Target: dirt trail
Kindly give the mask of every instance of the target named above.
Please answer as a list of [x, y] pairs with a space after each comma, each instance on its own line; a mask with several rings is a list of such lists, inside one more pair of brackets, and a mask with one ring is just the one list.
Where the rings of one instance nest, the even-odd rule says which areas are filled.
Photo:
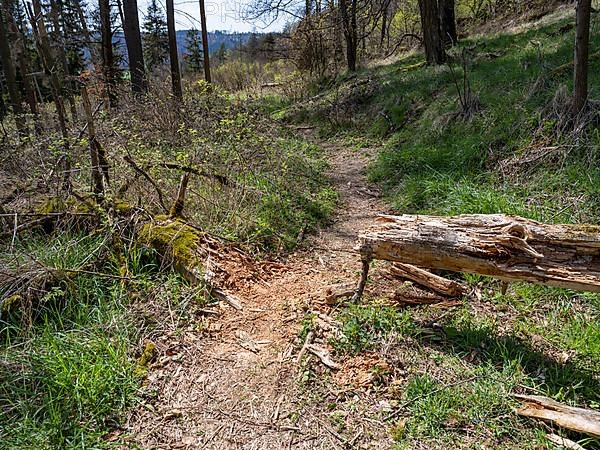
[[330, 178], [341, 196], [341, 204], [331, 226], [308, 238], [302, 249], [291, 255], [263, 282], [257, 283], [238, 293], [245, 303], [242, 312], [223, 306], [219, 315], [209, 315], [198, 325], [186, 331], [164, 336], [156, 344], [160, 354], [171, 355], [162, 366], [150, 371], [146, 388], [146, 403], [131, 414], [125, 429], [132, 442], [144, 448], [215, 448], [277, 449], [282, 448], [325, 448], [369, 446], [382, 438], [386, 427], [371, 424], [377, 431], [365, 429], [367, 421], [352, 429], [352, 435], [343, 436], [333, 429], [328, 419], [326, 405], [308, 389], [303, 389], [299, 381], [304, 372], [296, 360], [301, 343], [298, 336], [306, 310], [328, 312], [329, 308], [323, 300], [327, 287], [340, 282], [356, 283], [361, 261], [351, 251], [358, 231], [365, 226], [378, 214], [386, 210], [376, 190], [365, 178], [367, 157], [359, 151], [333, 144], [318, 142], [327, 153], [331, 164]]

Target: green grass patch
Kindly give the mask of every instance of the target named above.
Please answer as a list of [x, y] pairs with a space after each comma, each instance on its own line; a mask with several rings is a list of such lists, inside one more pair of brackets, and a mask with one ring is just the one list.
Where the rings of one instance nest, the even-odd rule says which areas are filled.
[[[103, 436], [121, 422], [128, 407], [132, 405], [141, 379], [134, 375], [135, 344], [139, 336], [136, 322], [127, 309], [131, 292], [142, 290], [156, 271], [156, 259], [140, 250], [132, 249], [126, 253], [126, 264], [133, 279], [131, 286], [112, 276], [119, 276], [119, 269], [110, 256], [107, 235], [102, 233], [87, 235], [65, 233], [50, 240], [42, 236], [28, 236], [10, 252], [0, 254], [4, 267], [14, 269], [18, 267], [33, 278], [48, 267], [58, 270], [95, 266], [93, 273], [81, 273], [61, 279], [49, 286], [37, 286], [46, 293], [23, 293], [21, 300], [3, 306], [0, 316], [0, 440], [6, 449], [109, 448], [111, 444], [103, 441]], [[35, 283], [29, 279], [33, 290]]]
[[376, 348], [390, 333], [394, 332], [400, 335], [409, 335], [415, 333], [415, 327], [409, 313], [400, 311], [396, 308], [378, 305], [366, 305], [350, 304], [340, 312], [337, 318], [342, 324], [339, 336], [331, 342], [337, 352], [355, 354], [365, 350]]

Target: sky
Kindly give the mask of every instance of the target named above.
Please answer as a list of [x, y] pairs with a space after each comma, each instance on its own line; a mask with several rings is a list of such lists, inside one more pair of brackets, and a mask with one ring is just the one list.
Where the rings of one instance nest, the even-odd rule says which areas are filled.
[[[282, 17], [271, 24], [266, 24], [260, 20], [249, 22], [243, 20], [243, 11], [251, 0], [244, 0], [240, 1], [232, 0], [205, 0], [205, 4], [207, 19], [207, 27], [209, 31], [221, 30], [231, 32], [235, 31], [242, 32], [247, 32], [252, 31], [259, 32], [280, 31], [290, 19], [290, 17]], [[199, 4], [198, 0], [174, 0], [176, 25], [176, 29], [184, 30], [185, 29], [195, 28], [200, 29], [199, 12]], [[138, 6], [140, 10], [140, 23], [143, 22], [149, 0], [138, 0]], [[164, 8], [165, 4], [165, 0], [158, 0], [158, 3]]]

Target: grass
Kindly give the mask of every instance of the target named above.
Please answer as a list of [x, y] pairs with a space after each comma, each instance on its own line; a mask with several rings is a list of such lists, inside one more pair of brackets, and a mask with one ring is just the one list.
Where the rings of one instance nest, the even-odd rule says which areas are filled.
[[[134, 374], [136, 344], [140, 331], [128, 310], [130, 288], [122, 282], [110, 277], [119, 273], [114, 264], [108, 262], [96, 269], [108, 277], [84, 273], [53, 285], [40, 299], [34, 296], [8, 308], [4, 308], [0, 314], [0, 411], [0, 440], [4, 449], [109, 448], [111, 444], [103, 440], [104, 436], [121, 422], [127, 410], [133, 403], [140, 380]], [[51, 244], [42, 236], [31, 236], [19, 242], [11, 254], [19, 256], [22, 260], [33, 258], [42, 266], [63, 269], [77, 268], [101, 258], [106, 249], [106, 235], [100, 233], [90, 236], [66, 233], [55, 237]], [[141, 262], [139, 252], [133, 251], [127, 262], [132, 276], [142, 283], [156, 268], [151, 264]], [[4, 253], [2, 261], [11, 261], [10, 254]]]
[[[465, 40], [450, 51], [452, 68], [419, 66], [424, 57], [418, 53], [407, 54], [394, 64], [365, 69], [349, 80], [342, 77], [316, 99], [287, 109], [288, 120], [311, 122], [320, 127], [323, 133], [351, 142], [369, 137], [371, 147], [382, 148], [370, 170], [371, 179], [380, 183], [391, 205], [398, 211], [404, 213], [456, 214], [463, 213], [504, 213], [517, 214], [548, 222], [597, 222], [600, 218], [600, 135], [593, 122], [584, 136], [574, 137], [560, 131], [559, 123], [565, 116], [572, 87], [572, 72], [568, 67], [559, 69], [573, 59], [574, 30], [564, 26], [574, 23], [574, 18], [568, 17], [540, 27], [530, 27], [524, 31], [474, 37]], [[456, 80], [462, 93], [463, 53], [472, 92], [481, 105], [480, 111], [467, 118], [461, 117]], [[600, 60], [596, 57], [590, 61], [590, 98], [597, 103], [600, 80]], [[534, 152], [556, 147], [561, 151], [532, 164], [523, 162]], [[590, 53], [597, 52], [600, 47], [598, 24], [592, 24]], [[341, 113], [343, 121], [334, 120]], [[506, 165], [513, 159], [517, 164]]]
[[[466, 301], [461, 307], [441, 313], [426, 307], [405, 310], [382, 306], [378, 300], [369, 300], [363, 305], [345, 305], [336, 316], [341, 323], [341, 333], [330, 342], [339, 357], [373, 351], [385, 358], [391, 367], [391, 372], [404, 374], [400, 385], [393, 383], [379, 390], [379, 396], [398, 405], [403, 405], [390, 425], [390, 434], [397, 448], [441, 448], [445, 446], [477, 448], [477, 442], [485, 443], [486, 448], [552, 448], [542, 429], [516, 415], [513, 410], [518, 404], [512, 396], [513, 392], [544, 395], [572, 405], [595, 408], [600, 407], [597, 389], [600, 375], [599, 314], [597, 294], [580, 294], [525, 284], [514, 284], [506, 296], [489, 291], [482, 301]], [[578, 440], [583, 436], [571, 435], [571, 439]], [[598, 441], [587, 441], [592, 445], [599, 445]]]

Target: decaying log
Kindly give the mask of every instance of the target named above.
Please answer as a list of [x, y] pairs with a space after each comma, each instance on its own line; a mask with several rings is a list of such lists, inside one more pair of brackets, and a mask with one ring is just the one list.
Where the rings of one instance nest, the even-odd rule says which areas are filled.
[[563, 428], [578, 432], [587, 434], [600, 439], [600, 411], [568, 406], [546, 397], [529, 395], [515, 395], [516, 398], [522, 401], [524, 405], [516, 411], [518, 415], [539, 419], [550, 422]]
[[390, 269], [391, 274], [398, 277], [407, 279], [432, 290], [442, 295], [450, 297], [460, 297], [469, 293], [469, 289], [460, 283], [434, 274], [430, 272], [410, 264], [394, 263]]
[[374, 226], [360, 234], [357, 248], [363, 260], [379, 259], [411, 264], [434, 269], [441, 269], [492, 276], [508, 281], [522, 280], [557, 287], [596, 292], [600, 292], [600, 226], [588, 225], [550, 225], [514, 216], [496, 215], [464, 215], [452, 217], [443, 217], [419, 215], [380, 216]]
[[239, 249], [211, 234], [203, 231], [179, 219], [162, 216], [151, 222], [144, 223], [137, 232], [137, 238], [140, 243], [156, 250], [162, 255], [164, 262], [170, 265], [192, 283], [203, 283], [211, 294], [218, 299], [225, 301], [238, 310], [242, 310], [242, 300], [231, 293], [248, 280], [256, 276], [252, 259]]

